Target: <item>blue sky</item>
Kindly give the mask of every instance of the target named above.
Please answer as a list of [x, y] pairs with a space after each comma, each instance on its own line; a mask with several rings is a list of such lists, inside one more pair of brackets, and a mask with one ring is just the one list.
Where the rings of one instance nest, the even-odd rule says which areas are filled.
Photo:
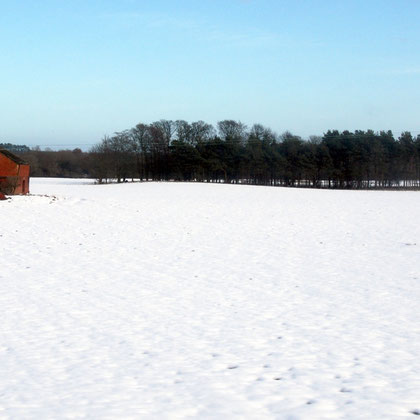
[[213, 124], [222, 119], [236, 119], [248, 124], [261, 123], [280, 133], [287, 130], [304, 137], [331, 129], [392, 129], [396, 135], [402, 130], [409, 130], [416, 135], [420, 133], [420, 0], [414, 0], [175, 0], [138, 1], [134, 0], [36, 1], [0, 0], [0, 75], [2, 83], [0, 100], [0, 140], [30, 145], [75, 147], [79, 145], [85, 149], [99, 141], [103, 135], [131, 127], [140, 122], [148, 123], [161, 119], [203, 120]]

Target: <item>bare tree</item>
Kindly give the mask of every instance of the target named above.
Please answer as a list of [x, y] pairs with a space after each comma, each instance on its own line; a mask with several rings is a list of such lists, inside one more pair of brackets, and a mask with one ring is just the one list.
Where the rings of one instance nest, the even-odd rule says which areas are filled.
[[229, 120], [226, 120], [218, 122], [218, 129], [219, 135], [222, 139], [226, 141], [240, 144], [244, 144], [246, 140], [247, 135], [246, 130], [247, 126], [239, 121]]
[[190, 144], [194, 143], [193, 142], [193, 134], [191, 125], [186, 121], [184, 120], [177, 120], [175, 123], [177, 138], [178, 141]]
[[115, 177], [117, 178], [117, 182], [126, 181], [127, 177], [133, 174], [133, 153], [131, 135], [130, 130], [126, 130], [121, 132], [116, 132], [112, 138], [111, 136], [110, 142], [114, 165]]
[[201, 143], [207, 142], [217, 134], [213, 126], [204, 122], [200, 120], [191, 124], [191, 144], [196, 145], [203, 144]]
[[131, 131], [131, 137], [132, 149], [136, 157], [136, 166], [138, 175], [141, 180], [145, 179], [148, 180], [150, 172], [151, 139], [150, 126], [145, 124], [139, 123]]

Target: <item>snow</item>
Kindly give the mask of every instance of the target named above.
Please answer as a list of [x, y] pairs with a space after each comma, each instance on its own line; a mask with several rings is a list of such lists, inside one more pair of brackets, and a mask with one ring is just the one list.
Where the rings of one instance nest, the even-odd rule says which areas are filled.
[[204, 419], [298, 419], [413, 418], [420, 408], [420, 192], [327, 191], [192, 183], [132, 183], [96, 186], [89, 180], [33, 179], [30, 196], [18, 196], [0, 203], [0, 305], [2, 318], [0, 332], [0, 419], [110, 418], [141, 419], [199, 418]]

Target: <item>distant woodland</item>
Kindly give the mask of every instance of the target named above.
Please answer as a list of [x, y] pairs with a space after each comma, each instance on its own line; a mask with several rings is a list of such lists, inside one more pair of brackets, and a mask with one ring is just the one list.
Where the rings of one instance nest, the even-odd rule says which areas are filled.
[[241, 122], [230, 120], [220, 121], [215, 127], [202, 121], [194, 122], [161, 120], [150, 124], [138, 124], [133, 128], [105, 137], [86, 153], [80, 149], [53, 151], [1, 143], [0, 147], [6, 148], [18, 154], [32, 166], [32, 176], [57, 177], [92, 177], [103, 183], [112, 181], [123, 182], [136, 179], [143, 181], [193, 181], [300, 187], [357, 189], [378, 188], [420, 188], [420, 135], [414, 137], [407, 130], [396, 139], [391, 131], [345, 131], [329, 130], [322, 136], [311, 136], [307, 141], [289, 132], [278, 135], [268, 128], [256, 123], [249, 129]]

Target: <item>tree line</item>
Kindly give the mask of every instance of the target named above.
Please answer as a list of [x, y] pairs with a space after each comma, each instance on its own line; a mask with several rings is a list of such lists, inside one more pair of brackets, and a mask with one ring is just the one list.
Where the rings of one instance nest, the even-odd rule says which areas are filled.
[[162, 181], [170, 180], [233, 183], [323, 188], [343, 188], [354, 189], [377, 188], [420, 188], [420, 134], [416, 137], [406, 130], [396, 139], [391, 131], [357, 130], [353, 132], [347, 131], [329, 130], [322, 136], [312, 136], [306, 140], [289, 132], [278, 135], [268, 128], [256, 123], [249, 129], [240, 121], [226, 120], [218, 122], [216, 127], [201, 121], [196, 122], [161, 120], [150, 124], [139, 123], [135, 127], [105, 137], [87, 152], [77, 149], [57, 152], [36, 150], [26, 151], [20, 154], [33, 166], [32, 176], [77, 176], [94, 177], [100, 182], [116, 181], [121, 182], [131, 179]]
[[90, 168], [95, 177], [103, 183], [112, 178], [120, 182], [130, 178], [160, 181], [166, 180], [215, 182], [286, 186], [344, 188], [369, 188], [420, 187], [420, 135], [415, 138], [408, 132], [403, 132], [396, 140], [391, 131], [374, 132], [358, 130], [354, 132], [330, 130], [322, 136], [311, 136], [308, 141], [289, 132], [278, 135], [268, 128], [256, 123], [249, 129], [240, 122], [231, 120], [219, 121], [216, 128], [202, 121], [194, 122], [162, 120], [151, 124], [138, 124], [133, 128], [104, 137], [101, 142], [91, 149], [94, 165]]

